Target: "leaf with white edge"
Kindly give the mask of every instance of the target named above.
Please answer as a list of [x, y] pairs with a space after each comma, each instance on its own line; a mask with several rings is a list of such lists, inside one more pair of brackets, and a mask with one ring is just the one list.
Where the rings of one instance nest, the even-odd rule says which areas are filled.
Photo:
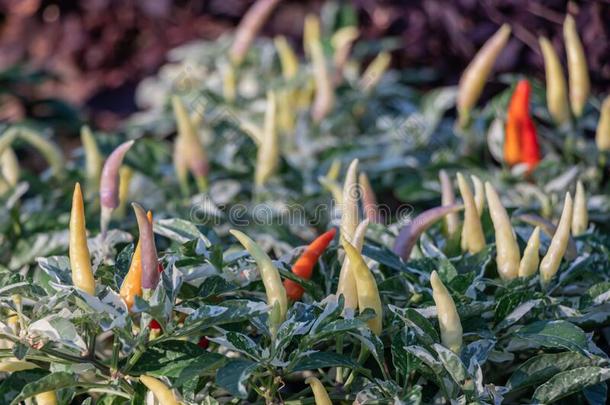
[[496, 326], [495, 330], [500, 331], [512, 325], [520, 320], [525, 316], [530, 313], [531, 310], [541, 305], [543, 301], [542, 299], [536, 299], [527, 301], [519, 305], [511, 312]]
[[314, 370], [319, 368], [338, 367], [347, 367], [353, 369], [358, 369], [360, 368], [359, 364], [350, 357], [333, 352], [310, 352], [301, 354], [290, 369], [291, 372], [296, 372], [310, 370]]
[[541, 354], [531, 358], [520, 365], [511, 375], [506, 385], [509, 389], [513, 391], [543, 383], [555, 375], [561, 372], [580, 367], [591, 366], [595, 364], [595, 360], [575, 352], [563, 352], [561, 353], [551, 353]]
[[40, 257], [36, 259], [39, 266], [51, 279], [54, 283], [67, 286], [72, 285], [71, 272], [69, 257], [65, 256], [51, 256], [49, 257]]
[[587, 387], [592, 386], [610, 379], [610, 369], [606, 368], [589, 366], [574, 369], [557, 374], [544, 384], [538, 387], [531, 398], [540, 403], [552, 403], [567, 396], [580, 391]]
[[582, 329], [569, 322], [561, 320], [550, 321], [538, 321], [520, 328], [515, 334], [518, 337], [534, 343], [540, 346], [550, 348], [562, 348], [573, 351], [577, 351], [586, 355], [587, 351], [588, 341], [586, 335]]
[[53, 391], [65, 388], [77, 386], [78, 384], [78, 379], [74, 374], [63, 372], [54, 372], [43, 377], [36, 381], [26, 384], [22, 389], [19, 395], [12, 400], [11, 405], [15, 405], [24, 400], [42, 392]]
[[248, 397], [247, 382], [250, 377], [259, 366], [259, 363], [244, 359], [238, 359], [236, 360], [232, 360], [217, 371], [216, 378], [216, 384], [225, 389], [231, 394], [238, 398], [244, 399]]
[[34, 322], [29, 325], [28, 329], [28, 333], [34, 335], [43, 336], [54, 342], [70, 347], [79, 351], [85, 351], [87, 347], [84, 341], [79, 335], [75, 326], [69, 319], [70, 315], [65, 309], [59, 312], [61, 313], [51, 315]]
[[437, 353], [439, 359], [449, 374], [458, 385], [465, 391], [473, 391], [474, 387], [473, 380], [465, 366], [457, 355], [450, 350], [439, 344], [434, 344], [433, 347]]
[[153, 228], [155, 233], [163, 236], [182, 244], [197, 239], [204, 240], [207, 247], [211, 246], [211, 243], [206, 236], [201, 233], [194, 223], [178, 218], [169, 218], [167, 219], [162, 219], [154, 222]]
[[257, 343], [252, 340], [248, 336], [238, 332], [230, 331], [221, 337], [209, 338], [207, 339], [218, 344], [230, 350], [240, 352], [258, 361], [260, 355], [257, 344]]

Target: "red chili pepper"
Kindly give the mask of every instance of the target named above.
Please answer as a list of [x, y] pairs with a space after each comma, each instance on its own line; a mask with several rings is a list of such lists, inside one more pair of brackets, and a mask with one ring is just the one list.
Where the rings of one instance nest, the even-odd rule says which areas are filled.
[[[336, 228], [334, 228], [317, 237], [307, 248], [294, 264], [291, 271], [297, 276], [305, 280], [309, 280], [313, 274], [313, 269], [319, 258], [328, 246], [335, 236], [336, 232]], [[291, 280], [284, 280], [284, 288], [285, 286], [287, 296], [294, 301], [298, 300], [302, 297], [304, 290], [302, 286]]]
[[504, 160], [509, 165], [514, 165], [518, 163], [526, 163], [531, 171], [538, 164], [541, 158], [535, 126], [529, 112], [529, 103], [531, 91], [531, 84], [526, 80], [521, 80], [517, 85], [509, 103], [504, 144]]
[[209, 345], [209, 340], [204, 336], [203, 336], [199, 339], [198, 344], [198, 346], [203, 349], [207, 349]]
[[150, 323], [150, 325], [149, 325], [152, 330], [160, 330], [162, 329], [160, 324], [155, 320], [153, 319]]

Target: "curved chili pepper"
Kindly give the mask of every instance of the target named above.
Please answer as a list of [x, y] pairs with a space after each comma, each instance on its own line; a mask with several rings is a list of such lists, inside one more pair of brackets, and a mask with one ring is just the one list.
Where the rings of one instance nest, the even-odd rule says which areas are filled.
[[80, 184], [76, 183], [73, 195], [69, 229], [69, 254], [72, 276], [73, 285], [77, 288], [86, 292], [91, 295], [95, 295], [95, 281], [92, 269], [89, 250], [87, 244], [86, 226], [83, 199]]
[[317, 16], [309, 15], [306, 20], [306, 33], [305, 37], [307, 50], [311, 56], [313, 67], [313, 72], [315, 84], [315, 95], [311, 111], [312, 118], [315, 122], [319, 122], [327, 116], [331, 112], [334, 107], [335, 101], [334, 87], [326, 65], [326, 60], [320, 38], [320, 24]]
[[235, 230], [229, 230], [230, 234], [234, 236], [243, 246], [247, 250], [257, 263], [267, 295], [268, 305], [272, 308], [278, 303], [280, 312], [278, 322], [281, 323], [285, 318], [288, 305], [286, 291], [282, 283], [278, 270], [269, 257], [259, 245], [242, 232]]
[[141, 375], [139, 379], [153, 394], [156, 399], [159, 403], [159, 405], [180, 405], [180, 403], [176, 397], [173, 392], [169, 387], [159, 380], [153, 377], [145, 375]]
[[[439, 178], [441, 186], [441, 202], [442, 206], [450, 206], [455, 205], [455, 196], [452, 182], [445, 170], [440, 170], [439, 174]], [[460, 227], [460, 220], [457, 211], [453, 213], [449, 213], [444, 216], [444, 222], [447, 234], [450, 238], [458, 234]]]
[[536, 226], [530, 237], [528, 241], [525, 249], [519, 266], [518, 275], [523, 278], [531, 276], [538, 271], [539, 262], [540, 232], [540, 227]]
[[580, 179], [577, 183], [575, 196], [574, 201], [572, 224], [572, 235], [577, 236], [583, 234], [587, 230], [589, 221], [588, 219], [587, 202], [585, 190], [583, 185]]
[[257, 160], [255, 172], [255, 186], [261, 187], [273, 176], [278, 167], [280, 162], [279, 141], [276, 126], [276, 119], [277, 105], [275, 95], [271, 90], [267, 94], [267, 108], [265, 114], [265, 119], [263, 137], [257, 151]]
[[436, 271], [431, 272], [430, 282], [432, 289], [440, 328], [442, 344], [453, 352], [458, 353], [462, 345], [462, 338], [463, 331], [460, 319], [453, 299], [449, 292], [440, 279]]
[[354, 42], [359, 36], [359, 31], [357, 27], [353, 26], [347, 26], [341, 28], [335, 32], [331, 38], [331, 44], [334, 51], [333, 60], [337, 75], [335, 79], [340, 78], [345, 65], [348, 60], [351, 49]]
[[[297, 260], [292, 267], [292, 273], [304, 280], [308, 280], [312, 277], [313, 270], [319, 258], [323, 253], [334, 238], [336, 233], [336, 228], [333, 228], [317, 237], [314, 241], [309, 244], [305, 250]], [[287, 296], [294, 301], [300, 300], [304, 292], [304, 290], [302, 286], [294, 281], [287, 279], [283, 281]]]
[[315, 405], [332, 405], [332, 402], [325, 388], [318, 378], [314, 377], [309, 377], [305, 379], [305, 383], [310, 385], [313, 393], [315, 401]]
[[449, 214], [457, 212], [465, 208], [461, 205], [453, 204], [455, 205], [442, 206], [429, 209], [420, 214], [400, 230], [399, 234], [396, 238], [394, 243], [393, 252], [399, 256], [405, 261], [409, 260], [411, 252], [421, 234], [433, 224]]
[[566, 195], [562, 214], [556, 231], [552, 239], [546, 254], [540, 264], [540, 271], [541, 283], [546, 286], [557, 272], [567, 247], [570, 234], [573, 211], [573, 203], [569, 191]]
[[377, 202], [377, 198], [366, 173], [362, 172], [359, 175], [359, 184], [361, 192], [363, 210], [365, 218], [369, 220], [370, 223], [381, 223], [382, 219], [378, 207]]
[[518, 276], [520, 261], [520, 252], [509, 217], [496, 191], [490, 183], [486, 181], [485, 189], [490, 215], [492, 220], [495, 232], [497, 269], [500, 276], [503, 280], [512, 280]]
[[[141, 244], [141, 240], [139, 240], [134, 251], [129, 269], [120, 288], [119, 294], [126, 304], [127, 308], [131, 309], [135, 301], [135, 296], [142, 296], [142, 269], [141, 252], [142, 248]], [[152, 224], [152, 212], [148, 210], [147, 217], [148, 221]]]
[[87, 126], [83, 126], [81, 129], [81, 143], [82, 143], [85, 156], [85, 170], [88, 188], [92, 190], [97, 190], [99, 187], [100, 179], [103, 163], [103, 158], [91, 129]]
[[346, 252], [346, 256], [349, 260], [350, 265], [356, 281], [358, 302], [358, 308], [361, 312], [368, 308], [372, 309], [376, 315], [371, 319], [367, 321], [369, 327], [378, 337], [382, 331], [382, 317], [383, 319], [382, 305], [376, 281], [374, 277], [357, 248], [353, 246], [344, 238], [342, 238], [342, 245]]
[[[344, 306], [347, 308], [356, 309], [358, 306], [357, 289], [357, 285], [350, 261], [349, 256], [344, 257], [344, 258], [340, 272], [337, 290], [337, 295], [343, 295], [345, 301]], [[366, 232], [369, 223], [366, 219], [357, 226], [352, 239], [350, 243], [360, 252], [363, 246]], [[347, 239], [345, 236], [342, 237]]]
[[481, 223], [472, 192], [468, 184], [461, 173], [457, 173], [458, 186], [460, 191], [464, 205], [464, 221], [461, 236], [461, 244], [462, 250], [467, 251], [473, 254], [477, 253], [486, 247], [485, 240]]
[[567, 15], [563, 27], [563, 32], [566, 50], [569, 78], [569, 96], [573, 114], [577, 117], [581, 116], [587, 101], [590, 90], [590, 82], [586, 57], [582, 44], [577, 31], [575, 20], [571, 15]]
[[333, 199], [335, 200], [335, 204], [342, 206], [343, 204], [343, 194], [341, 186], [337, 181], [338, 176], [341, 166], [340, 160], [334, 159], [329, 169], [327, 174], [318, 178], [319, 183], [328, 191], [332, 194]]
[[65, 160], [61, 149], [55, 144], [43, 136], [39, 133], [28, 128], [19, 128], [19, 137], [30, 144], [46, 159], [50, 166], [53, 175], [59, 178], [65, 177]]
[[100, 221], [101, 231], [103, 238], [106, 234], [111, 215], [113, 210], [119, 206], [119, 171], [125, 155], [135, 142], [134, 140], [124, 142], [120, 145], [109, 155], [104, 164], [102, 171], [100, 183], [101, 217]]
[[0, 164], [1, 170], [0, 183], [2, 186], [0, 189], [0, 193], [3, 193], [10, 188], [16, 186], [19, 180], [20, 174], [20, 168], [18, 160], [13, 150], [9, 145], [0, 156]]
[[236, 30], [234, 40], [229, 52], [230, 58], [236, 65], [240, 65], [243, 61], [250, 47], [256, 36], [275, 8], [281, 0], [257, 0], [247, 11], [241, 20]]
[[375, 88], [389, 67], [391, 62], [391, 57], [390, 53], [385, 51], [378, 54], [372, 62], [371, 62], [363, 73], [361, 77], [359, 85], [362, 91], [369, 92]]
[[610, 96], [607, 96], [602, 103], [601, 109], [600, 116], [596, 130], [596, 135], [595, 139], [597, 148], [601, 152], [606, 152], [610, 151]]
[[570, 108], [568, 100], [568, 96], [567, 87], [561, 63], [558, 56], [549, 40], [544, 37], [540, 37], [539, 42], [542, 52], [544, 60], [546, 81], [546, 94], [548, 110], [556, 123], [561, 124], [567, 122], [570, 118]]
[[209, 164], [207, 155], [204, 147], [197, 133], [196, 129], [186, 108], [180, 97], [174, 95], [172, 98], [172, 105], [176, 121], [178, 135], [174, 147], [174, 163], [181, 186], [184, 189], [186, 181], [184, 170], [184, 165], [188, 167], [193, 177], [196, 181], [200, 192], [207, 191], [207, 177], [209, 169]]
[[457, 108], [459, 116], [459, 126], [464, 128], [470, 119], [470, 113], [472, 109], [476, 104], [483, 90], [484, 86], [496, 60], [508, 41], [511, 31], [510, 25], [504, 24], [482, 47], [477, 53], [462, 75], [459, 82], [458, 89]]
[[274, 38], [274, 43], [279, 57], [283, 75], [284, 79], [289, 80], [295, 77], [298, 71], [299, 67], [299, 62], [297, 57], [294, 51], [284, 36], [278, 36]]
[[142, 207], [136, 203], [131, 203], [137, 219], [139, 235], [139, 243], [141, 247], [141, 258], [142, 286], [143, 294], [145, 298], [156, 288], [159, 281], [158, 261], [152, 222], [148, 218], [146, 213]]

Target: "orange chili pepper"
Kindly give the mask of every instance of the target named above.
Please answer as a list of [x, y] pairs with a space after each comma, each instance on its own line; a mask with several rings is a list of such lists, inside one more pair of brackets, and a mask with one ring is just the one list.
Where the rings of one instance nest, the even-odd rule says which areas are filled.
[[[142, 296], [142, 275], [141, 252], [141, 246], [140, 241], [138, 241], [132, 258], [129, 270], [123, 281], [119, 293], [130, 310], [135, 300], [135, 296]], [[152, 212], [148, 211], [147, 215], [148, 221], [152, 223]]]
[[541, 158], [540, 153], [535, 126], [529, 112], [529, 103], [531, 91], [531, 84], [526, 80], [521, 80], [517, 85], [509, 103], [504, 144], [504, 159], [507, 164], [511, 166], [520, 163], [526, 163], [531, 170], [537, 165]]
[[[309, 280], [313, 274], [313, 269], [319, 258], [334, 238], [336, 233], [336, 227], [319, 236], [308, 246], [292, 267], [292, 272], [299, 277], [305, 280]], [[288, 297], [295, 301], [300, 299], [304, 292], [303, 287], [294, 281], [288, 279], [284, 281], [284, 286]]]

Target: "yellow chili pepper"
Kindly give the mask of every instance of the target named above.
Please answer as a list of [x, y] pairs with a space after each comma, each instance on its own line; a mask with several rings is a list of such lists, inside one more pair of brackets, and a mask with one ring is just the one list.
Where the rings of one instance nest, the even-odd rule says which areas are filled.
[[289, 80], [295, 77], [297, 73], [299, 68], [299, 64], [298, 59], [294, 51], [284, 36], [278, 36], [274, 38], [274, 42], [280, 61], [283, 75], [284, 79]]
[[[439, 178], [441, 186], [441, 205], [446, 206], [455, 204], [455, 196], [452, 182], [449, 176], [445, 170], [441, 170], [439, 173]], [[447, 235], [451, 238], [459, 232], [460, 228], [460, 220], [457, 213], [449, 213], [444, 217], [444, 221]]]
[[231, 230], [230, 232], [243, 246], [247, 250], [257, 263], [266, 292], [268, 304], [272, 309], [277, 302], [280, 309], [280, 324], [285, 319], [288, 303], [286, 292], [280, 277], [278, 269], [274, 266], [272, 261], [262, 248], [244, 233], [237, 230]]
[[276, 128], [276, 113], [277, 107], [275, 95], [271, 90], [267, 94], [267, 107], [265, 115], [265, 119], [263, 137], [262, 141], [258, 148], [256, 169], [255, 172], [255, 183], [257, 187], [262, 187], [274, 174], [278, 167], [280, 162], [279, 141]]
[[483, 183], [480, 178], [475, 175], [471, 175], [471, 179], [473, 183], [474, 187], [474, 196], [475, 204], [479, 217], [481, 217], [483, 213], [485, 205], [485, 189]]
[[[126, 275], [120, 288], [119, 294], [126, 304], [127, 308], [131, 309], [135, 301], [135, 296], [142, 296], [142, 281], [141, 244], [139, 239], [138, 241], [131, 262], [128, 272]], [[148, 221], [152, 224], [152, 212], [148, 210], [147, 217]]]
[[132, 178], [133, 178], [134, 172], [129, 166], [124, 166], [120, 167], [119, 174], [119, 191], [118, 195], [119, 199], [119, 205], [116, 210], [117, 217], [122, 218], [126, 215], [126, 208], [129, 196], [129, 190]]
[[[358, 306], [357, 283], [352, 269], [352, 265], [348, 256], [346, 256], [343, 261], [338, 282], [337, 295], [343, 295], [345, 308], [356, 309]], [[359, 253], [362, 249], [369, 221], [364, 219], [357, 227], [351, 240], [347, 240]]]
[[569, 96], [573, 114], [577, 117], [581, 116], [587, 101], [590, 90], [590, 83], [586, 56], [580, 39], [577, 30], [575, 20], [571, 15], [567, 15], [564, 22], [563, 31], [566, 49], [569, 79]]
[[601, 152], [606, 152], [610, 151], [610, 96], [607, 96], [602, 103], [600, 116], [597, 127], [596, 132], [596, 137], [595, 139], [597, 148]]
[[85, 163], [86, 165], [85, 170], [87, 182], [87, 187], [91, 190], [98, 190], [99, 186], [103, 162], [103, 158], [92, 132], [88, 126], [83, 126], [81, 129], [81, 143], [82, 143], [85, 155]]
[[313, 392], [315, 401], [315, 405], [332, 405], [332, 402], [325, 388], [318, 378], [314, 377], [308, 377], [305, 381], [305, 383], [310, 385]]
[[583, 185], [581, 181], [577, 182], [575, 197], [574, 196], [574, 202], [572, 224], [572, 235], [577, 236], [583, 234], [587, 230], [589, 221], [588, 218], [587, 202], [585, 190]]
[[[207, 177], [209, 166], [207, 154], [183, 102], [178, 96], [172, 96], [172, 104], [177, 123], [178, 139], [175, 145], [175, 151], [174, 158], [178, 158], [185, 161], [190, 171], [197, 183], [200, 192], [207, 191]], [[184, 176], [183, 169], [179, 166], [185, 164], [175, 161], [176, 171], [178, 175]], [[184, 178], [179, 180], [184, 183]]]
[[551, 242], [546, 254], [540, 264], [540, 271], [541, 283], [544, 285], [548, 284], [549, 282], [557, 272], [567, 247], [570, 234], [573, 211], [573, 203], [569, 191], [566, 195], [563, 209], [561, 217], [555, 233], [552, 238]]
[[4, 372], [8, 373], [21, 371], [33, 369], [39, 367], [35, 364], [27, 361], [23, 361], [14, 359], [5, 360], [0, 363], [0, 372]]
[[436, 271], [431, 272], [430, 281], [432, 288], [441, 334], [441, 341], [444, 346], [458, 354], [462, 345], [462, 337], [463, 331], [460, 319], [453, 299], [449, 292], [440, 279]]
[[87, 244], [86, 226], [83, 199], [80, 184], [76, 183], [73, 195], [71, 216], [70, 217], [69, 255], [72, 274], [72, 280], [75, 287], [84, 291], [91, 295], [95, 295], [95, 281], [92, 269], [89, 250]]
[[469, 186], [461, 173], [457, 173], [458, 186], [464, 203], [464, 220], [461, 237], [461, 246], [463, 251], [467, 251], [473, 254], [477, 253], [485, 247], [485, 240], [481, 223], [473, 195]]
[[483, 46], [477, 53], [462, 75], [459, 84], [457, 106], [459, 117], [459, 126], [464, 128], [470, 119], [470, 113], [472, 109], [476, 104], [483, 90], [484, 86], [496, 60], [508, 41], [511, 31], [510, 25], [504, 24]]
[[375, 58], [369, 65], [362, 75], [360, 82], [360, 86], [361, 90], [365, 92], [369, 92], [376, 87], [379, 82], [389, 67], [391, 62], [391, 57], [390, 53], [384, 51], [378, 54]]
[[279, 2], [281, 0], [258, 0], [249, 8], [237, 27], [233, 43], [229, 52], [230, 58], [236, 65], [240, 65], [243, 61], [251, 45], [261, 28], [267, 20]]
[[311, 57], [311, 48], [313, 43], [319, 42], [321, 37], [321, 33], [320, 22], [317, 16], [313, 14], [309, 14], [305, 16], [303, 31], [303, 49], [306, 56]]
[[367, 321], [369, 327], [378, 337], [382, 331], [382, 319], [383, 315], [382, 308], [382, 304], [375, 279], [359, 251], [344, 238], [342, 238], [342, 245], [346, 252], [346, 257], [349, 259], [350, 267], [356, 281], [358, 304], [358, 309], [361, 312], [368, 308], [372, 309], [377, 316]]
[[19, 163], [17, 157], [15, 153], [11, 147], [7, 146], [3, 153], [1, 153], [0, 158], [0, 170], [1, 174], [0, 178], [2, 181], [2, 186], [0, 189], [0, 193], [3, 193], [9, 189], [13, 187], [18, 183], [20, 175], [20, 170]]
[[155, 378], [150, 376], [143, 375], [138, 378], [153, 394], [156, 399], [159, 403], [159, 405], [180, 405], [180, 403], [176, 397], [171, 389], [165, 384], [159, 380]]
[[495, 229], [496, 251], [496, 255], [497, 269], [500, 276], [503, 280], [512, 280], [518, 276], [520, 261], [520, 253], [519, 249], [508, 214], [502, 204], [500, 199], [492, 185], [488, 182], [485, 182], [485, 189], [490, 215]]
[[358, 38], [359, 34], [358, 28], [354, 26], [347, 26], [341, 28], [335, 32], [331, 38], [331, 44], [334, 50], [334, 65], [338, 72], [341, 72], [347, 61], [354, 41]]
[[519, 267], [518, 275], [523, 278], [528, 277], [534, 274], [538, 271], [539, 262], [540, 232], [540, 227], [536, 226], [530, 237], [528, 241], [525, 249]]
[[57, 397], [55, 391], [48, 391], [35, 395], [36, 404], [39, 405], [56, 405], [57, 403]]
[[561, 63], [552, 45], [548, 39], [544, 37], [540, 37], [539, 42], [542, 52], [545, 66], [546, 84], [546, 94], [548, 110], [557, 124], [562, 124], [566, 122], [570, 119], [570, 108], [568, 100], [567, 87]]
[[[341, 236], [352, 243], [354, 243], [354, 237], [359, 220], [358, 209], [358, 197], [359, 189], [357, 177], [358, 159], [354, 159], [350, 164], [346, 173], [343, 189], [341, 209], [341, 221], [340, 230]], [[337, 292], [344, 295], [346, 302], [346, 308], [355, 308], [356, 303], [353, 297], [356, 297], [356, 282], [352, 272], [350, 270], [350, 266], [346, 264], [347, 258], [346, 256], [340, 274]]]
[[313, 67], [313, 72], [315, 83], [315, 96], [311, 111], [311, 115], [315, 122], [319, 122], [328, 115], [333, 108], [335, 101], [334, 88], [326, 65], [326, 61], [322, 45], [320, 39], [320, 32], [319, 21], [316, 16], [311, 15], [306, 18], [306, 39], [307, 50], [311, 56]]

